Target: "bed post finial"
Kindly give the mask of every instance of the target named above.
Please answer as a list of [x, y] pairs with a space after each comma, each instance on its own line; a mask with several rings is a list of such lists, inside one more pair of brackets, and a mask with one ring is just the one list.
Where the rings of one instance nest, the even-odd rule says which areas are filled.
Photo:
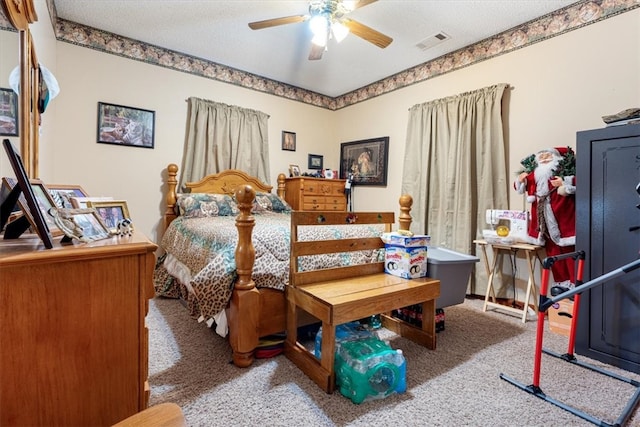
[[285, 190], [286, 176], [284, 173], [280, 173], [277, 178], [277, 194], [280, 198], [284, 199], [285, 197]]
[[253, 265], [255, 260], [255, 249], [252, 242], [252, 231], [254, 226], [255, 220], [251, 213], [255, 196], [255, 190], [249, 185], [244, 185], [236, 188], [236, 198], [240, 212], [236, 219], [236, 224], [239, 238], [235, 253], [237, 271], [238, 275], [238, 279], [235, 285], [235, 289], [240, 290], [245, 290], [252, 289], [256, 286], [252, 280]]
[[399, 199], [400, 209], [399, 222], [400, 226], [400, 230], [410, 230], [412, 219], [410, 213], [413, 202], [413, 200], [411, 196], [407, 194], [402, 194]]
[[166, 229], [171, 221], [176, 218], [175, 211], [175, 207], [177, 200], [177, 195], [176, 190], [177, 184], [177, 180], [176, 178], [178, 170], [178, 165], [172, 163], [167, 166], [167, 190], [166, 197], [165, 226], [164, 228]]

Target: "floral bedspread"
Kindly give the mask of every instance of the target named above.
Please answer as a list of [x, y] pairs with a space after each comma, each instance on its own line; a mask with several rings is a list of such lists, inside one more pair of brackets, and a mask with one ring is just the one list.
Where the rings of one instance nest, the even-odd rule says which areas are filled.
[[[161, 245], [167, 254], [156, 267], [154, 282], [156, 294], [173, 298], [181, 297], [187, 300], [191, 315], [208, 320], [213, 318], [228, 305], [237, 276], [234, 256], [238, 238], [234, 215], [217, 217], [195, 218], [180, 217], [173, 221], [164, 234]], [[255, 260], [252, 278], [258, 288], [269, 288], [284, 290], [289, 274], [290, 232], [290, 213], [266, 212], [255, 216], [255, 224], [252, 234], [252, 239], [255, 250]], [[365, 225], [341, 225], [334, 227], [305, 227], [300, 230], [300, 240], [323, 240], [323, 234], [343, 238], [380, 236], [383, 231], [381, 227]], [[301, 261], [302, 269], [343, 265], [352, 265], [375, 261], [384, 254], [378, 251], [361, 251], [346, 254], [306, 257]], [[181, 281], [175, 280], [174, 276], [181, 277]]]

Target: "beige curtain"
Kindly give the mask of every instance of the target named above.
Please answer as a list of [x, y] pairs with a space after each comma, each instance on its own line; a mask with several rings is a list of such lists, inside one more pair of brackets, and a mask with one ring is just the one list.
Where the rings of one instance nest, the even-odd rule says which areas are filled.
[[414, 197], [412, 231], [419, 233], [425, 233], [431, 236], [432, 245], [447, 248], [466, 254], [475, 254], [474, 239], [480, 237], [485, 224], [485, 209], [508, 209], [509, 181], [507, 177], [507, 162], [502, 119], [502, 99], [507, 83], [489, 87], [413, 106], [409, 111], [409, 115], [403, 172], [402, 193], [409, 193]]
[[265, 183], [269, 183], [268, 115], [262, 112], [191, 97], [187, 100], [188, 104], [186, 138], [181, 169], [180, 186], [187, 182], [199, 180], [206, 175], [229, 169], [238, 169], [257, 177]]

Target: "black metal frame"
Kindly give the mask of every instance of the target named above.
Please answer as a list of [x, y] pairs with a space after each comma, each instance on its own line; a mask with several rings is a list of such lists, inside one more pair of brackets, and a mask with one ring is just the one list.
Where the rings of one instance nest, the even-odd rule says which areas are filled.
[[[640, 268], [640, 258], [590, 281], [582, 283], [582, 275], [583, 263], [585, 255], [584, 250], [552, 257], [545, 258], [543, 262], [542, 280], [540, 294], [537, 329], [533, 379], [532, 385], [525, 385], [501, 373], [500, 378], [531, 394], [536, 396], [598, 426], [625, 426], [629, 419], [640, 402], [640, 382], [587, 363], [578, 361], [573, 353], [575, 340], [575, 329], [579, 306], [579, 298], [581, 293], [591, 288], [605, 283], [614, 278]], [[552, 356], [609, 377], [629, 384], [637, 388], [614, 423], [610, 424], [587, 413], [549, 396], [542, 391], [539, 380], [541, 359], [542, 353]], [[545, 313], [552, 305], [560, 301], [571, 297], [575, 298], [567, 353], [562, 355], [542, 348]], [[571, 257], [578, 260], [576, 287], [551, 298], [546, 297], [550, 269], [554, 262]]]

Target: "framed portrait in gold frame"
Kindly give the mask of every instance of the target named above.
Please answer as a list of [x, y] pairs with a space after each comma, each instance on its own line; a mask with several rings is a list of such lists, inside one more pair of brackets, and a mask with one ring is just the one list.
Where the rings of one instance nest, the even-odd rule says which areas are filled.
[[88, 207], [95, 209], [98, 215], [112, 234], [116, 234], [118, 231], [118, 223], [126, 218], [130, 218], [127, 202], [123, 200], [95, 201], [91, 200], [87, 202]]

